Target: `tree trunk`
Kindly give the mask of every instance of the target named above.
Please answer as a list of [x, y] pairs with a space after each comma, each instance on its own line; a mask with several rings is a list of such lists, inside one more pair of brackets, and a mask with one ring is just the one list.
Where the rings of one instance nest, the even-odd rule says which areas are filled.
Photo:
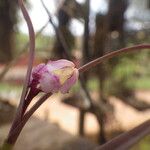
[[0, 62], [7, 62], [11, 60], [13, 55], [13, 41], [14, 43], [13, 30], [14, 25], [16, 22], [16, 1], [5, 0], [1, 0], [0, 5]]

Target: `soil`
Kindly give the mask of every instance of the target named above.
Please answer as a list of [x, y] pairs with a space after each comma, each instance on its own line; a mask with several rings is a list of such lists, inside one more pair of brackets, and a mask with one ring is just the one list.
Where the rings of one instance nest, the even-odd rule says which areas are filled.
[[[97, 145], [84, 138], [74, 136], [62, 130], [55, 124], [50, 123], [37, 119], [39, 118], [33, 117], [32, 117], [23, 130], [16, 144], [15, 145], [14, 150], [90, 150], [95, 148], [96, 146]], [[6, 125], [1, 128], [1, 135], [6, 136], [7, 132], [9, 129], [10, 125]], [[4, 138], [2, 137], [0, 137], [0, 143], [1, 145]]]
[[8, 123], [10, 123], [13, 119], [15, 113], [16, 107], [10, 104], [8, 100], [4, 99], [0, 99], [0, 127], [5, 124]]
[[[17, 142], [15, 145], [14, 150], [78, 150], [89, 150], [93, 149], [98, 145], [94, 143], [88, 140], [89, 139], [82, 138], [78, 136], [73, 135], [61, 129], [59, 125], [55, 123], [51, 123], [50, 120], [44, 119], [42, 116], [42, 111], [44, 111], [43, 107], [36, 113], [41, 114], [40, 117], [37, 117], [37, 114], [30, 118], [30, 119], [21, 133]], [[0, 144], [1, 146], [3, 142], [7, 136], [16, 108], [6, 100], [0, 100], [0, 107], [1, 105], [0, 114]]]
[[[78, 119], [79, 111], [75, 108], [67, 105], [61, 102], [62, 95], [54, 95], [45, 102], [34, 115], [27, 124], [20, 136], [14, 150], [45, 150], [49, 149], [56, 150], [63, 150], [86, 149], [97, 146], [90, 140], [96, 141], [99, 128], [95, 118], [93, 114], [87, 113], [85, 120], [85, 132], [90, 141], [84, 138], [77, 137], [78, 133]], [[128, 130], [134, 127], [148, 119], [150, 119], [150, 110], [145, 111], [143, 112], [139, 112], [114, 97], [110, 97], [110, 102], [114, 105], [115, 111], [114, 123], [109, 124], [108, 130], [112, 131], [117, 129], [114, 135], [118, 134], [122, 131]], [[0, 127], [0, 142], [1, 144], [9, 131], [10, 123], [4, 125]], [[150, 91], [138, 91], [136, 94], [138, 98], [142, 97], [145, 101], [149, 102]], [[33, 103], [38, 100], [34, 99]], [[5, 103], [6, 105], [8, 107], [8, 103]], [[9, 118], [8, 119], [6, 122], [8, 122]], [[9, 106], [10, 108], [13, 106]], [[12, 114], [10, 110], [10, 114]]]

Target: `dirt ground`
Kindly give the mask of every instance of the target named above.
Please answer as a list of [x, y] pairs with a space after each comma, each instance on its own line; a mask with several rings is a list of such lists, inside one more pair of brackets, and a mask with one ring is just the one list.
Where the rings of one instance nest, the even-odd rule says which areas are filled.
[[[72, 135], [67, 132], [66, 132], [61, 129], [55, 124], [50, 123], [37, 119], [39, 118], [33, 117], [32, 117], [23, 130], [16, 144], [15, 145], [14, 150], [90, 150], [95, 148], [96, 146], [97, 145], [84, 138], [79, 137], [75, 136]], [[1, 145], [4, 138], [8, 132], [10, 125], [6, 125], [2, 127], [1, 126], [0, 143]]]
[[[63, 149], [62, 146], [70, 146], [74, 145], [78, 146], [82, 149], [84, 144], [89, 146], [86, 147], [88, 148], [96, 145], [90, 142], [85, 139], [77, 138], [78, 132], [78, 117], [79, 113], [78, 110], [61, 102], [60, 99], [62, 95], [54, 95], [48, 99], [39, 109], [34, 115], [34, 116], [27, 124], [16, 145], [15, 150], [25, 149], [32, 150], [45, 150], [50, 148], [48, 147], [53, 147], [53, 150]], [[110, 97], [110, 101], [115, 107], [115, 119], [117, 123], [111, 124], [109, 128], [113, 129], [117, 127], [121, 130], [128, 130], [134, 127], [148, 119], [150, 119], [150, 110], [141, 113], [130, 107], [114, 97]], [[98, 124], [93, 114], [87, 113], [86, 117], [85, 126], [85, 131], [86, 135], [96, 135], [99, 130]], [[10, 124], [6, 124], [0, 128], [0, 141], [4, 140], [4, 137], [6, 137]], [[139, 98], [144, 96], [145, 101], [149, 101], [150, 91], [140, 91], [136, 93]], [[67, 150], [66, 148], [63, 150]], [[36, 101], [36, 99], [33, 100]]]
[[[78, 122], [79, 112], [77, 109], [62, 103], [60, 100], [61, 96], [62, 95], [55, 95], [48, 99], [49, 100], [45, 102], [35, 114], [35, 116], [44, 120], [50, 121], [54, 123], [57, 123], [61, 128], [70, 133], [74, 135], [77, 135], [78, 131]], [[115, 128], [113, 127], [117, 125], [121, 130], [128, 130], [134, 127], [148, 119], [150, 119], [150, 110], [144, 111], [145, 112], [140, 112], [129, 106], [118, 99], [114, 97], [110, 97], [110, 102], [114, 107], [114, 113], [115, 111], [114, 117], [116, 123], [110, 125], [110, 128]], [[98, 133], [99, 128], [98, 124], [94, 115], [90, 113], [87, 113], [85, 120], [85, 132], [88, 134]], [[141, 98], [150, 103], [150, 91], [137, 91], [136, 94], [138, 98]]]

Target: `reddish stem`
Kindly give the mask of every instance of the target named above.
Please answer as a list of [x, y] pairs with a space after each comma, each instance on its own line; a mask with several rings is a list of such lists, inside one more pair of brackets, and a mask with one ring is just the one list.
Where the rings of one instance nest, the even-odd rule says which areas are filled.
[[37, 89], [34, 89], [34, 90], [31, 88], [24, 102], [22, 113], [21, 117], [23, 117], [23, 116], [25, 113], [29, 105], [34, 97], [38, 95], [41, 90]]
[[131, 130], [120, 135], [107, 142], [107, 143], [103, 145], [98, 147], [96, 150], [126, 150], [130, 148], [130, 147], [136, 143], [142, 138], [147, 135], [150, 134], [150, 120], [148, 120], [146, 121], [140, 125], [136, 127]]
[[7, 144], [14, 145], [18, 137], [21, 132], [22, 129], [26, 123], [33, 114], [40, 106], [41, 105], [45, 102], [45, 100], [51, 96], [53, 94], [49, 93], [47, 94], [46, 94], [39, 99], [31, 108], [29, 111], [27, 111], [25, 115], [24, 115], [22, 119], [13, 130], [9, 136], [6, 141]]
[[23, 0], [19, 0], [19, 4], [22, 11], [22, 12], [27, 24], [29, 32], [29, 38], [30, 42], [29, 49], [30, 52], [29, 57], [28, 67], [26, 77], [24, 84], [23, 90], [22, 93], [20, 102], [19, 107], [19, 111], [20, 109], [19, 114], [20, 114], [23, 108], [23, 106], [24, 102], [28, 87], [31, 73], [34, 59], [35, 43], [35, 35], [33, 26], [29, 15], [23, 3]]
[[101, 63], [106, 60], [119, 55], [124, 53], [131, 52], [144, 49], [150, 49], [150, 44], [139, 44], [141, 45], [136, 45], [131, 47], [123, 48], [119, 50], [114, 51], [107, 54], [92, 61], [80, 67], [79, 70], [80, 73], [84, 72], [90, 69], [91, 68], [95, 67], [96, 65]]
[[22, 115], [23, 107], [26, 95], [28, 88], [28, 86], [29, 82], [32, 69], [34, 57], [35, 45], [35, 35], [32, 23], [29, 15], [23, 3], [23, 0], [18, 0], [20, 7], [22, 11], [22, 12], [27, 24], [29, 32], [30, 43], [29, 48], [30, 52], [29, 57], [28, 67], [25, 82], [24, 80], [24, 85], [20, 101], [15, 117], [13, 122], [9, 133], [8, 138], [10, 137], [12, 132], [13, 132], [13, 129], [17, 126], [20, 121], [21, 123]]

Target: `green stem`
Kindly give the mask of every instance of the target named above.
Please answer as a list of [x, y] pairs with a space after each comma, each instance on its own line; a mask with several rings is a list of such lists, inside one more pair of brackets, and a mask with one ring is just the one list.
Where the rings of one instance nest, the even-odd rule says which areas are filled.
[[5, 142], [4, 143], [1, 148], [1, 150], [12, 150], [13, 149], [13, 145], [9, 144]]

